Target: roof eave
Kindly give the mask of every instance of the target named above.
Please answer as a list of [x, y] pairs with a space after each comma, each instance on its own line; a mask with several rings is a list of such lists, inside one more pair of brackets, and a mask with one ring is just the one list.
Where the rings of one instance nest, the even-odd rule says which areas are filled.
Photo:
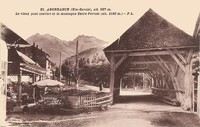
[[197, 45], [195, 46], [185, 46], [173, 47], [169, 47], [155, 48], [141, 49], [126, 50], [108, 50], [104, 49], [104, 52], [109, 53], [114, 52], [112, 53], [120, 52], [120, 53], [124, 52], [128, 52], [143, 51], [150, 51], [159, 50], [174, 49], [179, 49], [194, 48], [199, 48], [199, 46]]

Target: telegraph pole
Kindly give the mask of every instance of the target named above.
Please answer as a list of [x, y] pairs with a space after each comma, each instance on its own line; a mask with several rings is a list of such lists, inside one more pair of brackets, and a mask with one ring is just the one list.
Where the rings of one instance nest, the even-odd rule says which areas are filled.
[[77, 39], [76, 46], [76, 53], [75, 60], [76, 64], [75, 62], [75, 67], [76, 81], [76, 88], [77, 90], [79, 86], [78, 83], [79, 78], [78, 69], [79, 67], [78, 62], [79, 62], [78, 59], [78, 41]]
[[61, 72], [62, 64], [62, 60], [61, 55], [62, 55], [60, 51], [60, 63], [59, 74], [60, 72], [59, 80], [61, 83]]

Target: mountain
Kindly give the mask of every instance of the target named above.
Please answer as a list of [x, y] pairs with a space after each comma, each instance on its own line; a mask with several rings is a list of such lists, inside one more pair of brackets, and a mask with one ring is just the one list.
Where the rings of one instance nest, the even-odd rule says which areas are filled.
[[[108, 63], [108, 61], [103, 51], [103, 50], [105, 47], [106, 46], [102, 46], [103, 47], [90, 48], [79, 53], [78, 52], [78, 57], [79, 59], [84, 58], [87, 62], [87, 64], [93, 65], [102, 64], [102, 62], [104, 63]], [[66, 59], [68, 61], [75, 61], [75, 55], [72, 56]]]
[[100, 48], [100, 49], [106, 45], [108, 45], [108, 43], [99, 39], [95, 38], [97, 37], [90, 36], [80, 35], [77, 37], [72, 41], [68, 41], [62, 40], [58, 38], [48, 34], [46, 34], [42, 35], [38, 33], [36, 34], [31, 36], [27, 39], [27, 43], [28, 42], [31, 44], [36, 43], [34, 44], [39, 46], [38, 47], [43, 49], [43, 51], [44, 51], [50, 55], [50, 60], [55, 63], [56, 63], [57, 67], [60, 63], [60, 51], [62, 55], [61, 56], [62, 61], [74, 55], [75, 53], [76, 42], [78, 41], [79, 43], [79, 47], [78, 51], [81, 52], [93, 48]]

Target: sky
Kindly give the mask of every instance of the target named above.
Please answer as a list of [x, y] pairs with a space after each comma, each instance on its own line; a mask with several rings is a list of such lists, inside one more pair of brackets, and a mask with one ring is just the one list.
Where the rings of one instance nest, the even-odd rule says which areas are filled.
[[[94, 36], [102, 40], [112, 43], [118, 38], [130, 27], [147, 11], [151, 8], [152, 9], [161, 16], [170, 22], [190, 35], [192, 35], [194, 30], [195, 24], [200, 11], [200, 0], [169, 0], [165, 1], [157, 0], [83, 0], [30, 0], [20, 0], [16, 1], [10, 0], [5, 0], [7, 1], [0, 0], [0, 21], [15, 32], [20, 36], [25, 39], [36, 33], [45, 34], [50, 34], [62, 40], [66, 40], [67, 41], [75, 39], [79, 35]], [[92, 15], [94, 16], [89, 15], [83, 16], [84, 15], [74, 16], [51, 16], [43, 15], [45, 16], [16, 15], [16, 13], [26, 12], [30, 14], [31, 12], [35, 13], [40, 12], [40, 8], [44, 8], [45, 10], [48, 8], [91, 8], [92, 10], [96, 8], [104, 8], [111, 9], [111, 11], [106, 11], [107, 13], [112, 12], [124, 12], [122, 13], [132, 12], [133, 15]]]

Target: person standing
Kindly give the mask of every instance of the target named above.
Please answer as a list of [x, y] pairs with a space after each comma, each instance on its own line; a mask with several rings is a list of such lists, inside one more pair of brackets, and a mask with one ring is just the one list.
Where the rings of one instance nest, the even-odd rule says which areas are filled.
[[103, 89], [103, 83], [101, 81], [99, 84], [99, 91], [102, 91]]

